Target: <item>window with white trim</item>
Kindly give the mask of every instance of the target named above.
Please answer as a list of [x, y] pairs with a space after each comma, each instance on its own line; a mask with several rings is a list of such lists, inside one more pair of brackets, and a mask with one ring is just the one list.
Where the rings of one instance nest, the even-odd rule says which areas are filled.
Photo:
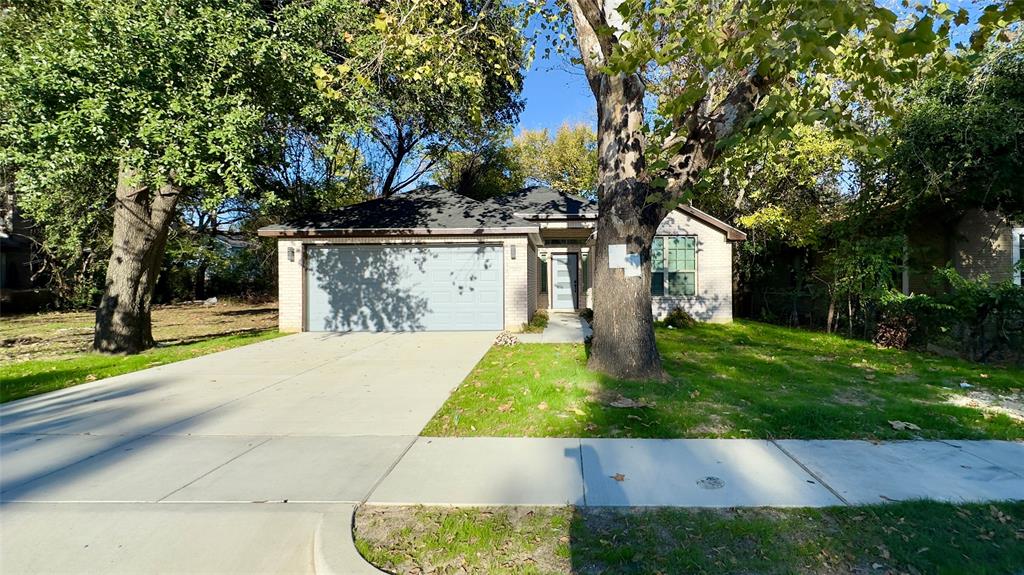
[[696, 252], [696, 236], [656, 236], [653, 241], [651, 253], [652, 261], [652, 279], [651, 292], [653, 296], [696, 296], [697, 261]]
[[1015, 284], [1022, 285], [1022, 267], [1024, 259], [1024, 227], [1012, 228], [1012, 246], [1011, 255], [1014, 274], [1013, 276]]

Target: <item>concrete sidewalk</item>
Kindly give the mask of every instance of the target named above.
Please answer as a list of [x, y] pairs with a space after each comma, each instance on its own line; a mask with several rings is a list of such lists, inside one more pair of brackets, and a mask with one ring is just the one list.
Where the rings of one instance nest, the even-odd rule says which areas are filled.
[[370, 504], [479, 505], [553, 505], [723, 507], [761, 506], [804, 507], [868, 504], [924, 498], [952, 502], [1024, 499], [1024, 443], [991, 441], [919, 441], [897, 442], [710, 439], [654, 440], [602, 439], [452, 438], [419, 437], [367, 499]]
[[355, 552], [339, 553], [331, 543], [344, 541], [322, 531], [344, 523], [415, 439], [420, 430], [492, 344], [494, 332], [392, 334], [298, 334], [95, 382], [0, 405], [0, 573], [312, 573], [329, 557], [344, 559], [346, 574], [370, 569]]

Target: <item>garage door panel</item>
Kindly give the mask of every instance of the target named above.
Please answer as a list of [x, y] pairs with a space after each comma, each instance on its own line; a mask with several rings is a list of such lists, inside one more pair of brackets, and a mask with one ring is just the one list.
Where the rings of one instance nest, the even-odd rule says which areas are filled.
[[311, 331], [410, 331], [433, 330], [497, 330], [503, 328], [503, 294], [502, 249], [497, 246], [442, 246], [430, 247], [362, 246], [311, 246], [307, 247], [306, 311], [307, 329]]

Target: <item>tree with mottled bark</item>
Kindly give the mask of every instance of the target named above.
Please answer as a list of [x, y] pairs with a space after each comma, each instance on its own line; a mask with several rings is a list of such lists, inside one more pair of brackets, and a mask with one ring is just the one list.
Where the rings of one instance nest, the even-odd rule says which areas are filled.
[[[792, 0], [781, 2], [738, 0], [625, 0], [566, 0], [552, 12], [541, 6], [543, 26], [574, 48], [596, 101], [598, 124], [598, 217], [594, 263], [594, 334], [589, 366], [622, 379], [665, 379], [655, 341], [651, 308], [651, 243], [660, 222], [700, 184], [705, 173], [736, 143], [759, 132], [780, 139], [788, 138], [790, 127], [801, 123], [821, 125], [862, 147], [871, 147], [872, 139], [858, 130], [858, 120], [868, 113], [890, 114], [902, 83], [916, 77], [930, 66], [950, 65], [950, 26], [968, 23], [968, 10], [953, 11], [944, 5], [924, 6], [901, 16], [867, 0]], [[630, 278], [609, 259], [609, 245], [624, 244], [628, 253], [640, 254], [642, 275]], [[990, 36], [1009, 20], [992, 18], [978, 32]], [[1012, 16], [1018, 8], [995, 7]]]

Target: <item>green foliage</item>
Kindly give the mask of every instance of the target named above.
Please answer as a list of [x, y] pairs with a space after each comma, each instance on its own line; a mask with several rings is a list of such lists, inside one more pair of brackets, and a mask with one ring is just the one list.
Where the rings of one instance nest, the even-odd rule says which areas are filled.
[[1019, 38], [1012, 43], [993, 46], [965, 73], [934, 76], [920, 84], [903, 106], [902, 114], [892, 128], [894, 147], [891, 159], [895, 199], [912, 214], [937, 204], [955, 210], [977, 207], [1000, 210], [1008, 216], [1024, 216], [1024, 153], [1019, 142], [1024, 129], [1024, 43]]
[[935, 269], [935, 277], [939, 290], [936, 295], [913, 294], [909, 296], [893, 291], [883, 294], [878, 301], [882, 325], [891, 330], [895, 326], [901, 326], [910, 345], [922, 346], [936, 344], [950, 349], [976, 361], [998, 360], [1024, 362], [1024, 294], [1024, 288], [1007, 281], [993, 284], [984, 276], [974, 279], [963, 278], [953, 266]]
[[596, 194], [597, 186], [597, 137], [593, 129], [585, 124], [562, 124], [552, 138], [547, 129], [537, 130], [523, 130], [513, 139], [511, 150], [527, 182], [532, 185], [544, 185], [560, 191], [577, 194]]
[[293, 81], [307, 75], [313, 52], [277, 37], [267, 16], [253, 4], [242, 0], [160, 1], [59, 0], [32, 12], [21, 2], [0, 23], [0, 37], [5, 38], [0, 54], [0, 109], [4, 115], [0, 127], [3, 158], [17, 165], [17, 185], [29, 202], [32, 195], [60, 189], [81, 170], [120, 164], [132, 166], [149, 183], [171, 179], [190, 190], [216, 198], [233, 195], [251, 186], [252, 162], [264, 135], [264, 118], [278, 106], [280, 94], [302, 87]]
[[676, 307], [669, 312], [669, 313], [661, 323], [666, 327], [676, 329], [686, 329], [695, 326], [697, 322], [688, 312], [678, 307]]
[[316, 68], [317, 84], [329, 98], [349, 99], [352, 89], [360, 90], [366, 109], [354, 131], [337, 135], [362, 151], [374, 176], [374, 193], [390, 195], [410, 187], [440, 161], [459, 161], [458, 157], [446, 157], [447, 152], [473, 151], [471, 143], [514, 124], [523, 105], [519, 98], [526, 55], [515, 9], [479, 0], [447, 0], [425, 3], [406, 0], [392, 0], [381, 4], [361, 34], [366, 38], [352, 43], [354, 54], [350, 60], [331, 68]]
[[442, 156], [432, 171], [432, 180], [441, 187], [478, 200], [482, 200], [507, 194], [522, 188], [524, 184], [522, 169], [513, 152], [505, 143], [502, 136], [489, 135], [463, 149], [448, 151]]
[[59, 184], [61, 192], [18, 194], [16, 198], [20, 214], [33, 224], [26, 231], [36, 242], [41, 273], [37, 281], [44, 282], [55, 296], [57, 306], [79, 308], [94, 305], [101, 293], [111, 244], [113, 171], [110, 166], [102, 164], [91, 169], [84, 168], [73, 173], [65, 173]]
[[592, 128], [584, 124], [572, 126], [565, 124], [560, 127], [552, 138], [547, 130], [523, 130], [508, 143], [500, 136], [490, 136], [475, 145], [462, 150], [449, 151], [434, 170], [433, 179], [439, 185], [478, 199], [492, 197], [515, 191], [526, 185], [541, 185], [572, 194], [596, 194], [597, 166], [596, 135]]
[[1007, 281], [992, 285], [986, 275], [972, 280], [960, 276], [952, 266], [936, 270], [937, 277], [949, 283], [949, 290], [938, 297], [939, 302], [944, 303], [955, 312], [947, 320], [964, 353], [972, 360], [984, 361], [992, 358], [993, 354], [1009, 351], [1009, 359], [1024, 359], [1021, 351], [1024, 347], [1024, 288]]
[[523, 324], [522, 329], [523, 333], [539, 333], [544, 331], [548, 324], [549, 320], [549, 316], [547, 310], [536, 310], [529, 322]]
[[[866, 108], [883, 115], [893, 114], [904, 84], [929, 67], [950, 65], [943, 53], [949, 46], [948, 35], [956, 13], [944, 5], [918, 5], [907, 19], [874, 2], [855, 0], [768, 2], [745, 2], [734, 0], [712, 4], [687, 0], [662, 0], [651, 5], [625, 1], [618, 10], [625, 21], [616, 53], [606, 67], [610, 73], [633, 73], [655, 65], [658, 70], [657, 115], [651, 141], [652, 155], [661, 153], [662, 143], [678, 130], [678, 121], [695, 106], [709, 110], [724, 100], [737, 81], [754, 73], [770, 82], [771, 89], [744, 126], [756, 130], [764, 129], [773, 142], [792, 138], [791, 127], [802, 124], [826, 126], [835, 134], [867, 148], [883, 143], [864, 128], [861, 119]], [[741, 130], [717, 145], [721, 150], [748, 138], [749, 132]]]

